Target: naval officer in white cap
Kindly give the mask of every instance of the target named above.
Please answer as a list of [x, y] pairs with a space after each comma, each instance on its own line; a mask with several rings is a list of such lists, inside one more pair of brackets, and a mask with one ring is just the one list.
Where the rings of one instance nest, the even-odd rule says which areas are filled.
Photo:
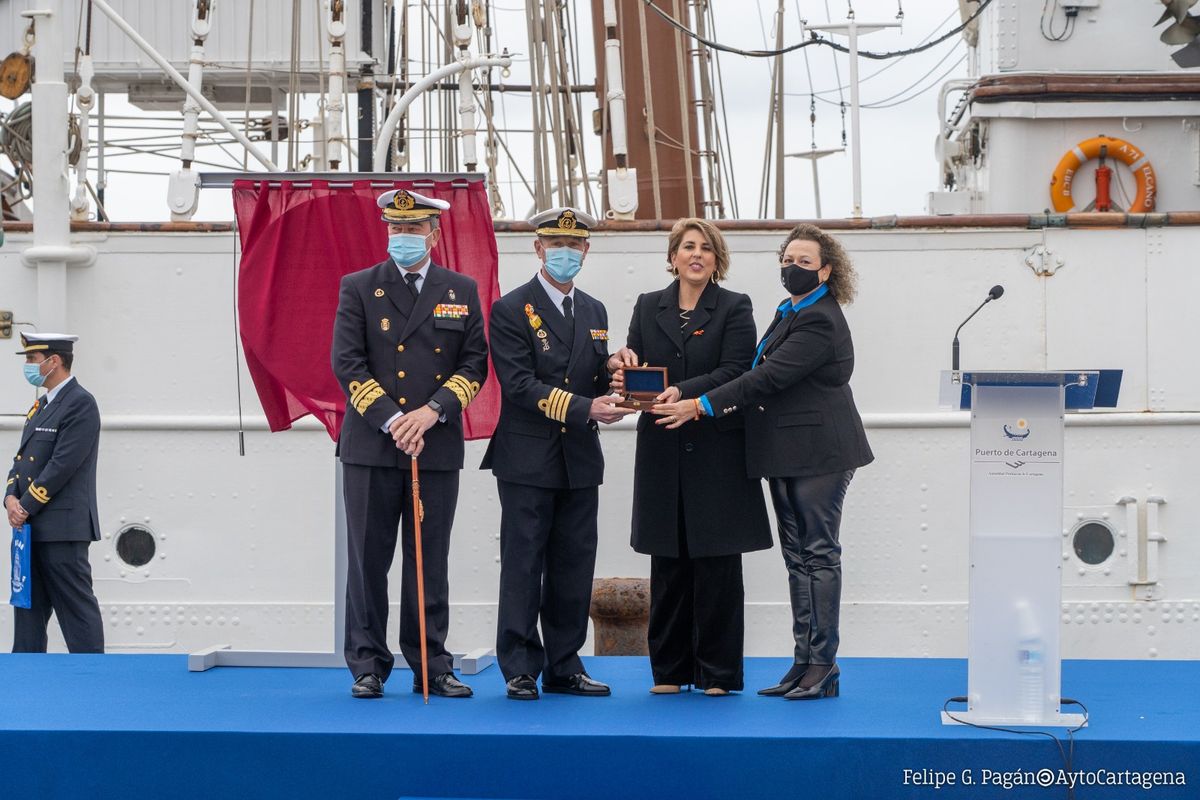
[[609, 696], [610, 687], [589, 677], [577, 653], [585, 642], [597, 543], [598, 488], [604, 477], [597, 422], [610, 423], [634, 411], [617, 407], [618, 398], [609, 394], [607, 313], [602, 303], [575, 287], [574, 279], [583, 267], [595, 219], [580, 210], [566, 207], [545, 211], [531, 218], [537, 235], [533, 248], [541, 264], [533, 279], [502, 297], [492, 308], [490, 330], [493, 364], [502, 389], [501, 415], [482, 464], [494, 472], [502, 507], [500, 593], [498, 611], [497, 657], [506, 681], [507, 697], [517, 700], [538, 700], [537, 676], [545, 692], [590, 696]]
[[76, 335], [52, 333], [26, 333], [21, 335], [25, 379], [34, 386], [48, 390], [30, 408], [7, 481], [4, 503], [10, 527], [29, 524], [31, 534], [30, 579], [31, 608], [14, 608], [14, 652], [46, 652], [47, 628], [52, 611], [57, 618], [70, 653], [103, 653], [104, 639], [99, 603], [93, 591], [88, 549], [92, 541], [100, 539], [96, 483], [100, 417], [95, 398], [71, 375]]
[[403, 523], [400, 647], [414, 678], [414, 691], [422, 691], [412, 496], [412, 455], [418, 455], [423, 512], [422, 530], [430, 693], [446, 697], [470, 697], [473, 691], [453, 675], [452, 657], [445, 645], [449, 619], [447, 560], [464, 454], [462, 414], [476, 396], [487, 375], [487, 347], [476, 281], [431, 262], [431, 251], [440, 237], [439, 219], [449, 203], [404, 189], [385, 192], [377, 198], [381, 220], [388, 225], [388, 258], [342, 279], [332, 346], [332, 367], [348, 401], [337, 448], [343, 467], [348, 536], [348, 566], [345, 659], [354, 678], [353, 697], [378, 698], [395, 662], [386, 635], [388, 608], [388, 573], [395, 552], [398, 527]]

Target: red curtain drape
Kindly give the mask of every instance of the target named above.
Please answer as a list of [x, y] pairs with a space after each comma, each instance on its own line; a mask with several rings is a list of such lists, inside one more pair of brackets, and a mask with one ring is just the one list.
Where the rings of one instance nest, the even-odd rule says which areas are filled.
[[[233, 198], [242, 249], [238, 279], [238, 308], [241, 338], [248, 367], [272, 432], [287, 429], [297, 419], [311, 413], [323, 422], [331, 437], [337, 438], [346, 401], [331, 369], [331, 339], [341, 277], [386, 259], [387, 232], [374, 198], [388, 187], [367, 180], [331, 187], [326, 180], [302, 184], [247, 180], [234, 182]], [[476, 279], [486, 326], [492, 303], [499, 297], [497, 248], [483, 181], [396, 180], [394, 188], [406, 188], [450, 202], [451, 208], [441, 216], [442, 236], [433, 253], [433, 262]], [[464, 427], [466, 439], [487, 438], [493, 433], [501, 401], [497, 382], [491, 375], [465, 414]]]

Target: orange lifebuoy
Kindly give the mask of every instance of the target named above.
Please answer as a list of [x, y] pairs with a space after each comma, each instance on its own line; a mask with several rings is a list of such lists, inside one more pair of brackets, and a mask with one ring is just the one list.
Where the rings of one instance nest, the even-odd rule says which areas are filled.
[[1063, 155], [1053, 173], [1050, 183], [1050, 190], [1053, 207], [1058, 212], [1069, 212], [1075, 208], [1075, 202], [1072, 196], [1072, 181], [1080, 166], [1087, 161], [1100, 155], [1102, 145], [1107, 148], [1106, 156], [1127, 164], [1136, 178], [1137, 191], [1129, 212], [1138, 213], [1154, 211], [1156, 196], [1156, 178], [1154, 170], [1144, 151], [1121, 139], [1101, 135], [1082, 141]]

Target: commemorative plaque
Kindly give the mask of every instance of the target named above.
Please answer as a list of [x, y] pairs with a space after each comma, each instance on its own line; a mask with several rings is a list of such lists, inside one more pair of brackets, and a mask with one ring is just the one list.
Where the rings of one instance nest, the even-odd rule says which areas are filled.
[[620, 407], [641, 410], [646, 410], [655, 403], [655, 399], [667, 389], [667, 369], [662, 367], [641, 366], [643, 367], [624, 367], [625, 389], [625, 395], [623, 400], [616, 404]]

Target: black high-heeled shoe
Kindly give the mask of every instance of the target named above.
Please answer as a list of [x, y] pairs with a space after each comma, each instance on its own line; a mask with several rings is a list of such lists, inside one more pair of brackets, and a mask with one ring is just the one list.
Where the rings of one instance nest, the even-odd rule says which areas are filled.
[[807, 687], [798, 685], [783, 696], [788, 700], [796, 700], [817, 699], [825, 697], [837, 697], [840, 693], [840, 669], [835, 663], [822, 678], [814, 685]]
[[808, 664], [794, 664], [780, 681], [775, 685], [758, 690], [757, 694], [761, 696], [783, 696], [797, 687], [804, 675], [808, 667]]

